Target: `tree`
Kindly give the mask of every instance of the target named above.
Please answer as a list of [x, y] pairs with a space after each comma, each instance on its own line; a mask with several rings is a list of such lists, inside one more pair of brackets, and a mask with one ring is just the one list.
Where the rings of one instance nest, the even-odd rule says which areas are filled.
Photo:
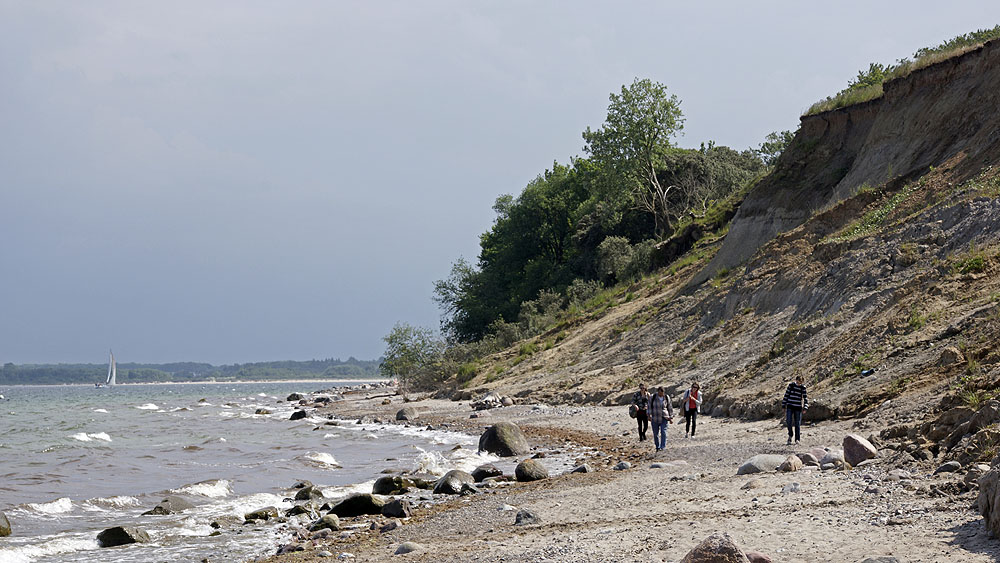
[[432, 330], [399, 322], [393, 328], [383, 339], [387, 346], [382, 360], [379, 366], [380, 372], [384, 375], [398, 378], [400, 387], [404, 391], [410, 388], [419, 386], [421, 379], [440, 361], [444, 347], [443, 342], [435, 338]]
[[755, 152], [759, 155], [762, 161], [769, 166], [773, 165], [780, 155], [794, 138], [795, 133], [789, 130], [785, 130], [780, 132], [775, 131], [770, 133], [766, 136], [764, 141]]
[[593, 131], [588, 127], [583, 136], [586, 143], [584, 148], [605, 171], [611, 173], [624, 182], [634, 203], [654, 216], [656, 236], [662, 237], [669, 226], [668, 203], [672, 191], [682, 188], [676, 185], [662, 185], [656, 174], [666, 153], [672, 146], [671, 139], [682, 131], [684, 121], [679, 99], [674, 95], [668, 95], [665, 85], [649, 80], [636, 78], [631, 86], [623, 86], [620, 94], [611, 94], [606, 121], [600, 129]]

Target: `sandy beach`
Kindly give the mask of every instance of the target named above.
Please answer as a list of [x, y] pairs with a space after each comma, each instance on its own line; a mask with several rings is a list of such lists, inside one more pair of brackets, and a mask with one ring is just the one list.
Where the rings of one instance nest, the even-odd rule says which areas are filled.
[[[808, 467], [792, 473], [769, 472], [737, 476], [737, 467], [747, 459], [759, 453], [789, 454], [823, 446], [839, 448], [848, 433], [878, 436], [878, 428], [857, 429], [854, 421], [831, 421], [805, 427], [801, 446], [785, 446], [785, 431], [774, 419], [754, 422], [723, 418], [700, 417], [697, 438], [685, 440], [683, 426], [671, 425], [666, 451], [654, 453], [651, 442], [640, 442], [625, 407], [520, 405], [479, 411], [474, 419], [468, 402], [425, 399], [406, 404], [421, 410], [417, 424], [448, 428], [477, 435], [493, 422], [513, 421], [526, 431], [534, 453], [576, 448], [596, 472], [581, 474], [561, 474], [533, 483], [508, 483], [472, 496], [453, 497], [419, 508], [396, 529], [382, 533], [375, 529], [389, 520], [381, 516], [343, 518], [344, 537], [302, 541], [303, 551], [272, 557], [273, 562], [318, 561], [333, 555], [356, 561], [676, 561], [714, 532], [727, 532], [744, 551], [758, 551], [777, 561], [861, 561], [871, 557], [894, 557], [907, 562], [962, 561], [983, 562], [1000, 560], [1000, 543], [989, 535], [975, 507], [976, 489], [963, 490], [964, 472], [933, 475], [936, 465], [880, 446], [879, 457], [856, 469], [819, 471]], [[392, 419], [403, 403], [398, 395], [386, 406], [384, 389], [375, 399], [362, 396], [332, 404], [327, 410], [336, 416]], [[541, 519], [536, 525], [514, 525], [516, 512], [527, 508]], [[393, 555], [400, 543], [417, 542], [422, 549], [405, 555]], [[890, 470], [905, 469], [912, 477], [901, 480], [889, 477]], [[628, 470], [611, 469], [622, 460], [632, 464]]]

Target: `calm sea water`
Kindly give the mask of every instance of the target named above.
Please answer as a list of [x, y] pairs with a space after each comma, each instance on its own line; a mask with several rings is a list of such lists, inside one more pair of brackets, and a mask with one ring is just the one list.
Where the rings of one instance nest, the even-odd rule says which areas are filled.
[[[288, 486], [304, 478], [324, 487], [326, 496], [336, 498], [358, 491], [370, 492], [371, 484], [386, 467], [441, 473], [451, 468], [469, 469], [496, 458], [476, 455], [476, 439], [467, 435], [391, 425], [344, 423], [338, 426], [324, 426], [325, 417], [288, 421], [293, 405], [277, 401], [292, 392], [306, 392], [337, 385], [335, 382], [218, 384], [124, 385], [101, 389], [85, 386], [13, 386], [0, 389], [0, 468], [0, 508], [12, 520], [13, 536], [0, 539], [0, 563], [103, 561], [196, 561], [202, 559], [240, 561], [271, 553], [283, 536], [276, 527], [212, 536], [211, 520], [227, 515], [239, 516], [264, 506], [290, 507]], [[96, 542], [97, 532], [114, 525], [139, 525], [151, 533], [152, 543], [100, 550]], [[178, 494], [197, 504], [197, 508], [168, 516], [140, 516], [169, 494]], [[269, 416], [254, 414], [259, 407], [273, 411]]]

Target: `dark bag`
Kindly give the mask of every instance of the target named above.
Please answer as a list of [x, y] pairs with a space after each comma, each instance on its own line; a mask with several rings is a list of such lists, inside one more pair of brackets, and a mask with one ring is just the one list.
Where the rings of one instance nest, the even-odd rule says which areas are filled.
[[632, 418], [636, 418], [638, 413], [638, 406], [634, 404], [631, 404], [629, 408], [629, 416]]

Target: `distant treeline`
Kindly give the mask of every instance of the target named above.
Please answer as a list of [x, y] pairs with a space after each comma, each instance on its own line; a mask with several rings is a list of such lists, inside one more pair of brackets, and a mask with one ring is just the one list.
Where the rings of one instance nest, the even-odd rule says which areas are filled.
[[[345, 361], [335, 359], [300, 361], [279, 361], [215, 366], [205, 363], [184, 362], [163, 364], [118, 363], [116, 381], [122, 383], [271, 380], [308, 379], [379, 378], [379, 360], [359, 360], [352, 357]], [[107, 365], [89, 364], [33, 364], [17, 365], [8, 363], [0, 367], [0, 385], [89, 383], [104, 382], [107, 376]]]

